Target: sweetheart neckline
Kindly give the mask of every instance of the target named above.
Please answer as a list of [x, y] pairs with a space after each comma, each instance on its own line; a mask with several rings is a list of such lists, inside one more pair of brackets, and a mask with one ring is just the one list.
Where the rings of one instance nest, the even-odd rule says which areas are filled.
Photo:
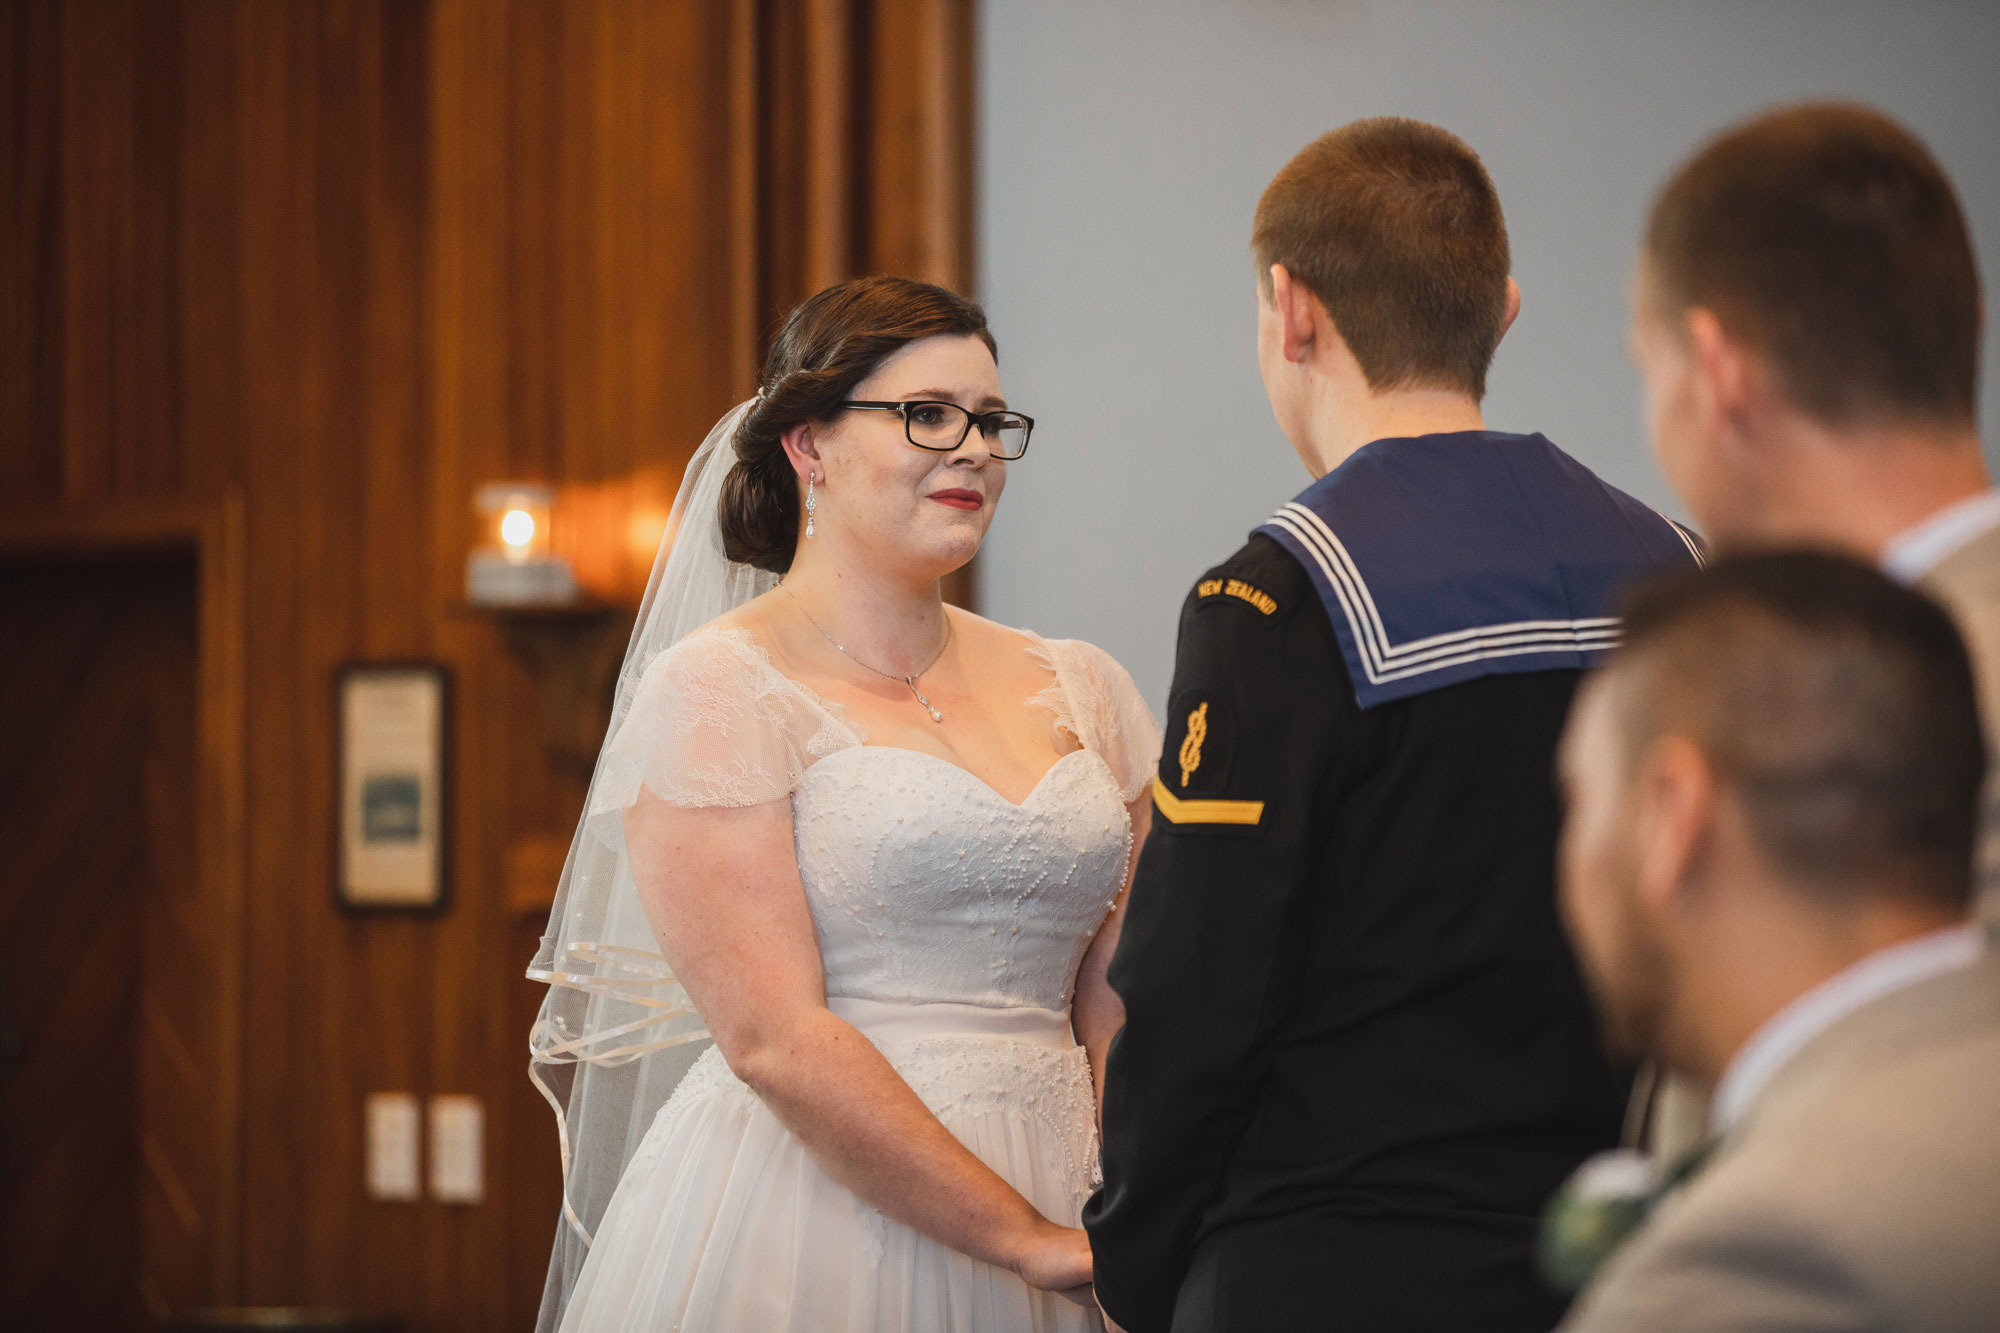
[[[842, 749], [878, 749], [918, 755], [935, 761], [964, 774], [1003, 803], [1016, 810], [1023, 810], [1042, 789], [1058, 767], [1073, 754], [1089, 752], [1089, 746], [1080, 746], [1059, 756], [1049, 765], [1024, 797], [1018, 802], [1009, 799], [989, 781], [970, 769], [932, 752], [909, 747], [871, 744], [866, 739], [866, 733], [848, 718], [845, 706], [827, 698], [779, 668], [769, 649], [746, 627], [708, 625], [696, 631], [734, 640], [755, 654], [762, 666], [825, 712], [834, 722], [856, 738], [856, 743]], [[1031, 630], [1014, 629], [1029, 640], [1032, 648], [1045, 654], [1050, 652], [1049, 642]], [[1049, 669], [1054, 687], [1067, 693], [1060, 670], [1055, 667], [1051, 658]]]
[[1046, 786], [1057, 770], [1073, 756], [1094, 753], [1085, 746], [1070, 750], [1057, 757], [1044, 771], [1020, 801], [1011, 800], [989, 781], [970, 769], [932, 752], [909, 747], [861, 743], [846, 747], [822, 758], [812, 769], [816, 769], [840, 755], [852, 751], [874, 750], [915, 756], [932, 761], [965, 776], [974, 784], [989, 793], [1002, 803], [1015, 810], [1024, 810]]

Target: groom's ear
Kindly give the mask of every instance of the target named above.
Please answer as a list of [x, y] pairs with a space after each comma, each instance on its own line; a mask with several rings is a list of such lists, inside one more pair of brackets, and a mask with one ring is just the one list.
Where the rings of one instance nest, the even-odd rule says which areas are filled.
[[1519, 315], [1521, 304], [1521, 292], [1514, 278], [1510, 275], [1507, 279], [1505, 301], [1500, 328], [1500, 336], [1504, 337]]
[[1326, 317], [1316, 297], [1281, 264], [1273, 264], [1270, 269], [1272, 302], [1281, 325], [1281, 346], [1285, 360], [1297, 364], [1308, 360], [1316, 343], [1319, 321]]

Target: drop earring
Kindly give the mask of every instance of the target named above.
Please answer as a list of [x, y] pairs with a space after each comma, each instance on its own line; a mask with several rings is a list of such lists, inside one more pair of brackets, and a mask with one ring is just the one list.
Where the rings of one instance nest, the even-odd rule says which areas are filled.
[[808, 493], [805, 504], [807, 519], [804, 536], [809, 539], [815, 536], [815, 523], [816, 497], [815, 493], [816, 475], [809, 472], [808, 483]]

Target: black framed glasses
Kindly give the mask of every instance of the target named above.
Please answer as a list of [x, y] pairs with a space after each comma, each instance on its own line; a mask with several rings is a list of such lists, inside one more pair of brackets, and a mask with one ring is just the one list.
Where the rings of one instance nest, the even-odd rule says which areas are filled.
[[1021, 413], [1009, 411], [974, 413], [952, 402], [936, 400], [880, 401], [849, 400], [839, 403], [842, 408], [866, 411], [896, 412], [903, 417], [909, 442], [922, 449], [946, 453], [960, 448], [976, 423], [991, 458], [1010, 462], [1024, 456], [1033, 427], [1033, 419]]

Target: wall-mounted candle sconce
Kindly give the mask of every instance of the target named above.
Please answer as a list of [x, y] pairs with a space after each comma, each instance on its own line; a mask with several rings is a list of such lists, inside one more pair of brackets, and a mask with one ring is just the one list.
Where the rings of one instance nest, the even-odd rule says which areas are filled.
[[[636, 612], [664, 533], [678, 477], [662, 466], [602, 480], [569, 479], [554, 487], [524, 483], [492, 483], [475, 494], [475, 549], [468, 555], [466, 597], [454, 611], [491, 621], [507, 654], [532, 677], [541, 708], [543, 750], [551, 771], [574, 783], [579, 797], [586, 788], [609, 721], [615, 681]], [[510, 912], [522, 917], [546, 916], [568, 849], [568, 830], [519, 829], [507, 847], [506, 903]]]
[[473, 500], [480, 543], [468, 554], [466, 596], [471, 605], [487, 607], [544, 607], [569, 605], [579, 600], [579, 587], [568, 559], [551, 553], [550, 540], [554, 494], [549, 488], [525, 483], [503, 482], [480, 486]]

